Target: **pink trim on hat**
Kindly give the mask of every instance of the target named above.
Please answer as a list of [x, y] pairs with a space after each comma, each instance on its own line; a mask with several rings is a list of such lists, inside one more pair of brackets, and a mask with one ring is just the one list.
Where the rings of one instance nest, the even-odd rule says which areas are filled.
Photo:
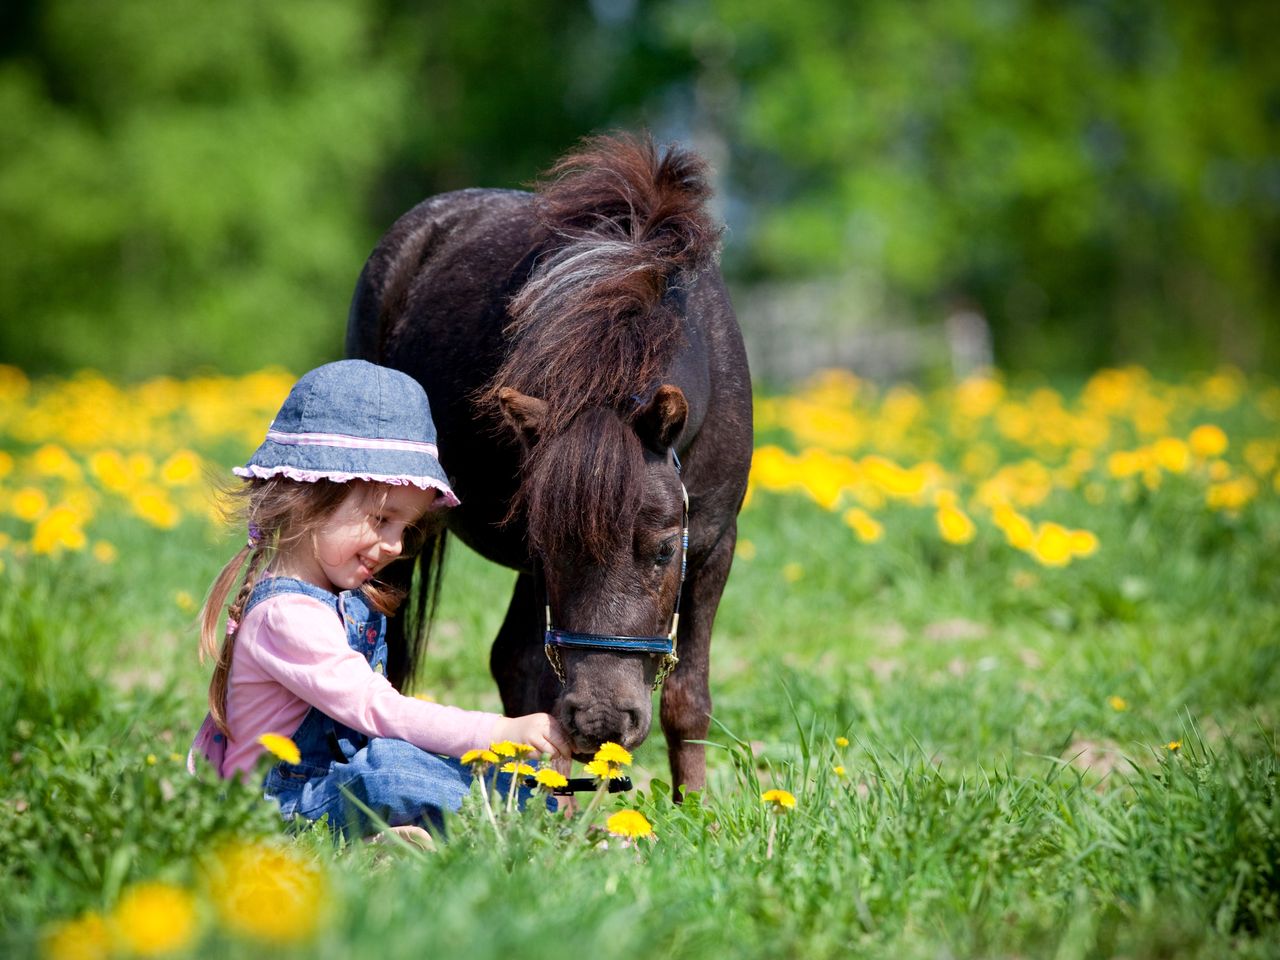
[[314, 482], [325, 479], [337, 482], [349, 482], [356, 479], [395, 485], [413, 485], [425, 490], [432, 489], [439, 491], [442, 503], [438, 502], [439, 507], [457, 507], [460, 501], [449, 486], [436, 478], [424, 476], [386, 475], [367, 473], [355, 473], [327, 470], [311, 470], [282, 465], [267, 467], [250, 464], [244, 467], [233, 467], [232, 472], [237, 476], [247, 479], [253, 478], [266, 479], [282, 475], [293, 480], [303, 482]]
[[307, 446], [323, 446], [353, 449], [369, 449], [407, 451], [425, 453], [438, 458], [438, 447], [432, 443], [398, 439], [382, 438], [378, 439], [327, 433], [289, 433], [271, 429], [267, 432], [266, 439], [281, 444]]

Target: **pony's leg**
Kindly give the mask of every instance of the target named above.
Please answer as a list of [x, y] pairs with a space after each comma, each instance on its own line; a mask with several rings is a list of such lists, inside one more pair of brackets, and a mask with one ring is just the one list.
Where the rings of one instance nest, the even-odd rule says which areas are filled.
[[679, 664], [663, 684], [660, 703], [660, 720], [667, 741], [675, 800], [680, 801], [683, 789], [703, 790], [706, 780], [705, 747], [688, 741], [705, 739], [709, 730], [712, 704], [709, 687], [709, 649], [714, 618], [731, 565], [736, 537], [735, 522], [726, 531], [706, 559], [692, 575], [685, 587], [678, 640]]
[[543, 647], [544, 605], [535, 592], [533, 576], [522, 572], [518, 576], [506, 616], [491, 649], [490, 668], [501, 695], [506, 716], [521, 716], [537, 712], [551, 712], [559, 693], [559, 684], [546, 659]]

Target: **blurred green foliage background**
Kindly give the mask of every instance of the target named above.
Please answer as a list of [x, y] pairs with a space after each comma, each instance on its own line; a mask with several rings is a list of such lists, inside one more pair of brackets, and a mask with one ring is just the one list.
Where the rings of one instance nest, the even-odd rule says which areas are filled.
[[[760, 288], [849, 276], [878, 292], [872, 312], [882, 324], [935, 322], [959, 308], [985, 316], [1001, 366], [1072, 372], [1115, 361], [1203, 367], [1223, 360], [1263, 370], [1280, 360], [1280, 34], [1274, 2], [930, 0], [907, 4], [883, 0], [601, 0], [567, 4], [288, 0], [210, 4], [199, 0], [10, 0], [0, 11], [0, 359], [41, 373], [91, 366], [125, 378], [213, 365], [233, 373], [275, 362], [297, 370], [340, 354], [347, 299], [368, 251], [394, 218], [428, 194], [468, 186], [522, 186], [585, 133], [641, 127], [701, 149], [716, 167], [719, 211], [728, 223], [724, 264], [741, 310]], [[834, 309], [827, 326], [855, 323]]]

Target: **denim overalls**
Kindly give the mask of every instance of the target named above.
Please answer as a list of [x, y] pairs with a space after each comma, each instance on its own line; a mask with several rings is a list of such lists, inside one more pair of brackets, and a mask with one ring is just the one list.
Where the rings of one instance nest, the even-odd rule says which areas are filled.
[[[374, 833], [378, 827], [358, 804], [348, 802], [348, 793], [389, 826], [412, 824], [443, 830], [443, 810], [457, 812], [470, 789], [471, 775], [458, 760], [429, 753], [404, 740], [366, 736], [312, 707], [292, 736], [301, 754], [300, 764], [279, 763], [270, 770], [264, 782], [265, 794], [278, 802], [283, 816], [290, 821], [295, 815], [314, 821], [327, 815], [329, 824], [350, 838]], [[275, 577], [258, 582], [244, 610], [245, 616], [256, 604], [281, 593], [300, 593], [328, 603], [344, 623], [348, 645], [366, 658], [375, 672], [386, 674], [386, 617], [372, 608], [361, 591], [347, 591], [338, 595], [293, 578]], [[499, 788], [504, 790], [505, 775], [499, 777]]]

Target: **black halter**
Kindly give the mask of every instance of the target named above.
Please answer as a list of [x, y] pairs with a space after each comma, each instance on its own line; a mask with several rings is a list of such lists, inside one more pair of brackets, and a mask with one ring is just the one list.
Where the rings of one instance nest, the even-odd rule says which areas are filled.
[[[594, 650], [608, 650], [627, 653], [644, 653], [663, 657], [653, 683], [655, 688], [661, 684], [679, 662], [676, 650], [680, 603], [687, 566], [689, 501], [686, 488], [681, 480], [681, 488], [683, 504], [682, 516], [680, 581], [669, 633], [665, 636], [619, 636], [574, 632], [552, 627], [550, 599], [548, 593], [545, 606], [546, 620], [544, 639], [544, 651], [560, 682], [564, 684], [566, 680], [559, 654], [559, 648], [572, 648]], [[673, 447], [671, 453], [677, 474], [681, 474], [681, 463]]]

